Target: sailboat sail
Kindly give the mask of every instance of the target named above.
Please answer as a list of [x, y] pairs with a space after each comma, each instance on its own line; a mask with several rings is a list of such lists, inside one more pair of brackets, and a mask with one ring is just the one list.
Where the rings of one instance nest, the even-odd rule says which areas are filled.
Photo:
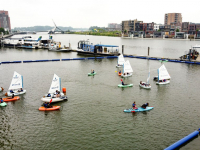
[[123, 65], [125, 61], [122, 53], [119, 57], [118, 55], [118, 65]]
[[165, 66], [164, 67], [164, 63], [158, 70], [158, 80], [169, 79], [171, 78]]
[[59, 77], [55, 74], [54, 74], [51, 85], [49, 91], [49, 93], [54, 93], [56, 90], [61, 91], [61, 78]]
[[129, 62], [129, 60], [127, 60], [123, 65], [123, 73], [128, 73], [126, 72], [131, 73], [133, 72], [133, 71], [131, 66]]
[[13, 89], [12, 90], [23, 88], [23, 76], [16, 72], [15, 71], [10, 85], [9, 90]]
[[147, 84], [149, 84], [150, 74], [150, 67], [149, 70], [147, 81]]

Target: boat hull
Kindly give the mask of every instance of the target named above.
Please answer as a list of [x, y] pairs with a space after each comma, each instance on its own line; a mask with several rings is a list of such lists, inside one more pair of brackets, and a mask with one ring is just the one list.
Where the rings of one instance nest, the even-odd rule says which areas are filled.
[[123, 67], [123, 65], [116, 65], [117, 68], [119, 68]]
[[15, 96], [14, 98], [11, 97], [3, 98], [3, 101], [6, 102], [19, 100], [21, 98], [19, 96]]
[[[146, 83], [145, 82], [142, 82], [142, 84], [139, 84], [139, 85], [141, 88], [144, 88], [144, 89], [151, 89], [151, 86], [150, 85], [146, 86]], [[142, 85], [143, 84], [143, 85]]]
[[139, 112], [148, 111], [153, 109], [155, 107], [146, 107], [146, 109], [142, 108], [143, 107], [138, 107], [138, 109], [132, 109], [134, 108], [126, 109], [123, 111], [126, 113]]
[[157, 85], [162, 85], [169, 84], [171, 82], [168, 80], [165, 81], [167, 82], [156, 82]]
[[92, 76], [96, 75], [96, 72], [92, 73], [88, 73], [88, 76]]
[[42, 111], [48, 111], [59, 110], [60, 108], [60, 106], [53, 106], [50, 108], [40, 107], [39, 110]]
[[4, 103], [0, 103], [0, 106], [5, 107], [3, 106], [7, 106], [7, 103], [3, 102]]
[[119, 84], [118, 87], [123, 87], [121, 88], [128, 87], [132, 87], [133, 85], [134, 84], [129, 84], [125, 85]]
[[13, 93], [15, 96], [21, 95], [26, 93], [26, 90], [23, 90], [23, 92], [20, 92], [14, 91], [14, 93], [7, 92], [7, 96], [12, 96]]
[[127, 75], [128, 74], [124, 75], [123, 74], [120, 76], [124, 78], [132, 76], [132, 73], [129, 74]]
[[63, 101], [69, 99], [66, 97], [62, 97], [54, 98], [48, 97], [44, 97], [40, 99], [44, 102], [50, 102], [52, 98], [52, 102], [56, 102]]

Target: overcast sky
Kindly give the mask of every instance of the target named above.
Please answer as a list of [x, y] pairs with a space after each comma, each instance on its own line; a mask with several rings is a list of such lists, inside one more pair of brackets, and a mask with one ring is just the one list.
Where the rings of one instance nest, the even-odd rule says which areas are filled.
[[137, 19], [146, 22], [164, 23], [164, 13], [182, 13], [182, 22], [191, 22], [200, 23], [200, 16], [199, 18], [200, 11], [199, 6], [200, 0], [164, 0], [166, 1], [160, 0], [1, 0], [0, 5], [0, 10], [4, 10], [9, 11], [9, 14], [11, 22], [11, 28], [18, 27], [24, 27], [40, 25], [43, 26], [47, 25], [49, 26], [53, 26], [52, 18], [57, 26], [70, 26], [76, 28], [89, 28], [90, 26], [94, 26], [107, 27], [109, 23], [121, 23], [122, 20], [130, 20]]

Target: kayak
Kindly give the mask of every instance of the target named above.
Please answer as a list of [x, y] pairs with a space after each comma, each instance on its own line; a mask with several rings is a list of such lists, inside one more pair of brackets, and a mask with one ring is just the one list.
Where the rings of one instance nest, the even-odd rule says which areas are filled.
[[123, 112], [129, 113], [133, 112], [137, 112], [148, 111], [154, 108], [155, 107], [146, 107], [146, 109], [142, 108], [143, 107], [138, 107], [138, 109], [134, 109], [132, 108], [123, 110], [125, 111]]
[[122, 74], [123, 73], [119, 73], [118, 71], [118, 75], [121, 76]]
[[4, 103], [0, 103], [0, 107], [1, 106], [4, 107], [2, 106], [7, 106], [7, 103], [3, 102]]
[[132, 87], [133, 85], [134, 84], [129, 84], [125, 85], [119, 84], [118, 87]]
[[60, 106], [54, 106], [51, 108], [46, 108], [42, 106], [42, 107], [39, 108], [40, 111], [49, 111], [56, 110], [60, 109]]
[[93, 73], [88, 73], [88, 76], [93, 76], [97, 73], [95, 72]]
[[19, 96], [15, 96], [14, 98], [11, 97], [3, 98], [3, 101], [7, 102], [11, 101], [15, 101], [20, 99], [20, 97]]

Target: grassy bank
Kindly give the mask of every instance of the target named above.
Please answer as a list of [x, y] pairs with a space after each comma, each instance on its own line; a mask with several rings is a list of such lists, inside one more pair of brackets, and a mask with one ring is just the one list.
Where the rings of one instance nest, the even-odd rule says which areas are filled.
[[67, 34], [73, 34], [88, 35], [92, 35], [101, 36], [105, 36], [120, 37], [121, 36], [121, 32], [120, 31], [116, 31], [102, 32], [98, 32], [87, 31], [83, 32], [71, 32]]

